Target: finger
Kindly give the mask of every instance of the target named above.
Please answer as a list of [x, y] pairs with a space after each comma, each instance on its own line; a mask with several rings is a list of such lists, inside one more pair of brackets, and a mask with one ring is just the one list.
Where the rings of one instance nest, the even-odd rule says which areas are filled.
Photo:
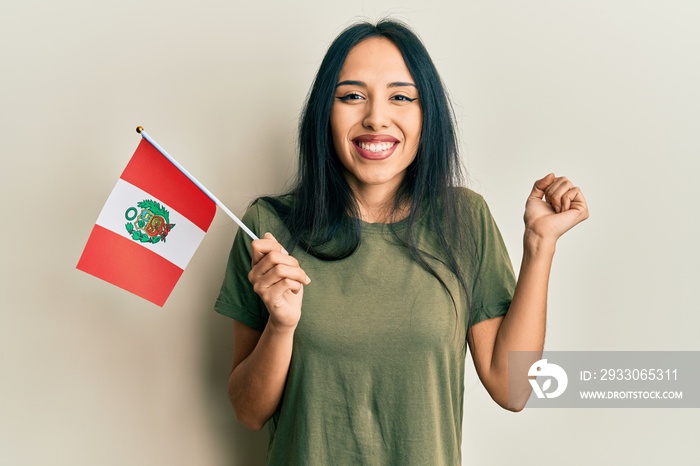
[[545, 190], [545, 197], [549, 196], [553, 196], [556, 191], [564, 192], [561, 189], [563, 185], [569, 184], [573, 186], [569, 180], [563, 176], [561, 177], [556, 177], [550, 185]]
[[529, 197], [531, 198], [542, 199], [544, 196], [545, 191], [551, 184], [555, 178], [553, 173], [549, 173], [549, 174], [535, 182], [532, 190]]
[[564, 212], [572, 209], [573, 203], [576, 198], [580, 193], [580, 189], [574, 186], [570, 186], [561, 196], [561, 211]]
[[287, 281], [282, 281], [269, 288], [265, 294], [260, 296], [272, 315], [277, 310], [283, 310], [289, 297], [288, 294], [298, 295], [303, 292], [303, 286], [297, 282], [291, 280]]
[[562, 197], [569, 189], [573, 188], [573, 184], [565, 177], [560, 177], [555, 179], [553, 183], [545, 190], [545, 201], [549, 203], [554, 209], [558, 213], [562, 211]]
[[275, 282], [285, 278], [291, 278], [299, 281], [304, 284], [310, 284], [310, 279], [304, 271], [300, 268], [297, 260], [293, 257], [277, 251], [271, 251], [264, 256], [259, 262], [252, 267], [248, 275], [249, 281], [255, 286], [259, 283], [264, 283], [264, 286], [269, 286]]
[[284, 287], [296, 292], [304, 285], [309, 283], [305, 282], [306, 274], [298, 268], [296, 270], [301, 272], [293, 272], [283, 267], [285, 266], [278, 266], [262, 276], [255, 277], [252, 281], [254, 290], [262, 299], [268, 299], [273, 289], [280, 289], [280, 286]]
[[275, 266], [279, 264], [295, 267], [299, 267], [298, 261], [292, 256], [282, 253], [282, 252], [273, 250], [263, 256], [258, 263], [253, 266], [253, 268], [258, 268], [263, 273]]
[[284, 254], [289, 255], [289, 254], [286, 250], [276, 239], [272, 234], [272, 233], [267, 232], [264, 236], [264, 238], [267, 238], [272, 240], [279, 245], [280, 249], [280, 251]]
[[558, 213], [571, 212], [578, 218], [577, 223], [588, 218], [588, 209], [587, 204], [580, 188], [572, 185], [571, 183], [566, 183], [554, 192], [552, 196], [552, 202], [561, 206], [556, 208]]
[[574, 189], [578, 189], [576, 188], [567, 191], [561, 198], [561, 211], [564, 212], [570, 210], [571, 206], [571, 202], [575, 196], [575, 194]]
[[290, 266], [283, 264], [278, 264], [268, 270], [264, 273], [258, 276], [260, 280], [271, 284], [278, 281], [286, 279], [290, 279], [298, 281], [303, 284], [308, 284], [310, 280], [304, 271], [304, 270], [297, 266]]
[[285, 292], [290, 291], [296, 295], [303, 287], [303, 285], [297, 281], [289, 279], [284, 280], [280, 281], [270, 287], [269, 291], [269, 295], [274, 296], [276, 295], [279, 296], [283, 295]]
[[586, 201], [580, 188], [574, 187], [562, 197], [568, 199], [568, 206], [567, 210], [575, 210], [579, 212], [579, 215], [583, 217], [582, 220], [587, 219], [589, 214], [588, 211], [588, 207]]
[[263, 257], [272, 251], [277, 251], [288, 255], [288, 253], [274, 237], [271, 233], [266, 233], [262, 239], [255, 240], [251, 243], [252, 251], [252, 257], [251, 264], [254, 265], [258, 263]]

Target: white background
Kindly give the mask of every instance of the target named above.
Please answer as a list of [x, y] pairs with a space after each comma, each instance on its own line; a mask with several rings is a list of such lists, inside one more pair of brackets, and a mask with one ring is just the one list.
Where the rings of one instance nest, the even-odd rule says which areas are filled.
[[[259, 465], [263, 463], [267, 433], [249, 433], [236, 422], [225, 395], [231, 348], [231, 322], [212, 311], [236, 227], [221, 211], [163, 310], [74, 268], [95, 220], [140, 139], [133, 128], [141, 126], [239, 215], [254, 197], [282, 191], [295, 170], [294, 142], [298, 113], [328, 43], [353, 19], [391, 14], [410, 23], [423, 38], [452, 95], [459, 120], [463, 152], [473, 188], [485, 195], [507, 241], [516, 270], [521, 256], [522, 206], [534, 180], [550, 171], [569, 176], [585, 190], [592, 217], [565, 236], [559, 244], [551, 282], [547, 350], [699, 350], [697, 188], [700, 111], [700, 6], [696, 1], [602, 0], [580, 1], [555, 0], [290, 2], [163, 1], [0, 0], [0, 191], [3, 221], [0, 245], [0, 465]], [[506, 412], [490, 400], [469, 365], [466, 382], [463, 450], [466, 465], [696, 464], [700, 456], [697, 445], [698, 410], [530, 409], [518, 414]]]

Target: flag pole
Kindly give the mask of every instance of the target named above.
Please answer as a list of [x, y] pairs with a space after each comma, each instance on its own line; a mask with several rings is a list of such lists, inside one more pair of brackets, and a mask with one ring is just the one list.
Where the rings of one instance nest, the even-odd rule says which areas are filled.
[[141, 126], [137, 126], [136, 131], [151, 144], [167, 159], [177, 168], [190, 180], [234, 221], [251, 239], [255, 240], [260, 239], [235, 215], [215, 196], [196, 179], [181, 165], [174, 159], [158, 144], [149, 136]]

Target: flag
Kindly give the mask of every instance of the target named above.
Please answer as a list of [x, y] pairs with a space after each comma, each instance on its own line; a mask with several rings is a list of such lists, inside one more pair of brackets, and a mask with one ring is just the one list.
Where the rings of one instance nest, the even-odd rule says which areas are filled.
[[133, 293], [160, 306], [164, 304], [207, 231], [216, 212], [216, 204], [181, 171], [147, 140], [143, 138], [110, 195], [95, 224], [78, 264], [77, 268]]

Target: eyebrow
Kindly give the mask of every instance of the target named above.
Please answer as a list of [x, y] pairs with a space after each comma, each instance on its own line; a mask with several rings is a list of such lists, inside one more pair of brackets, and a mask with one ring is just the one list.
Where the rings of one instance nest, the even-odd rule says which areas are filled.
[[[340, 82], [336, 85], [336, 88], [342, 86], [347, 85], [351, 85], [363, 87], [367, 87], [366, 83], [361, 81], [351, 80], [348, 80]], [[413, 87], [417, 88], [416, 84], [409, 82], [402, 82], [392, 82], [387, 85], [388, 88], [397, 87]]]

